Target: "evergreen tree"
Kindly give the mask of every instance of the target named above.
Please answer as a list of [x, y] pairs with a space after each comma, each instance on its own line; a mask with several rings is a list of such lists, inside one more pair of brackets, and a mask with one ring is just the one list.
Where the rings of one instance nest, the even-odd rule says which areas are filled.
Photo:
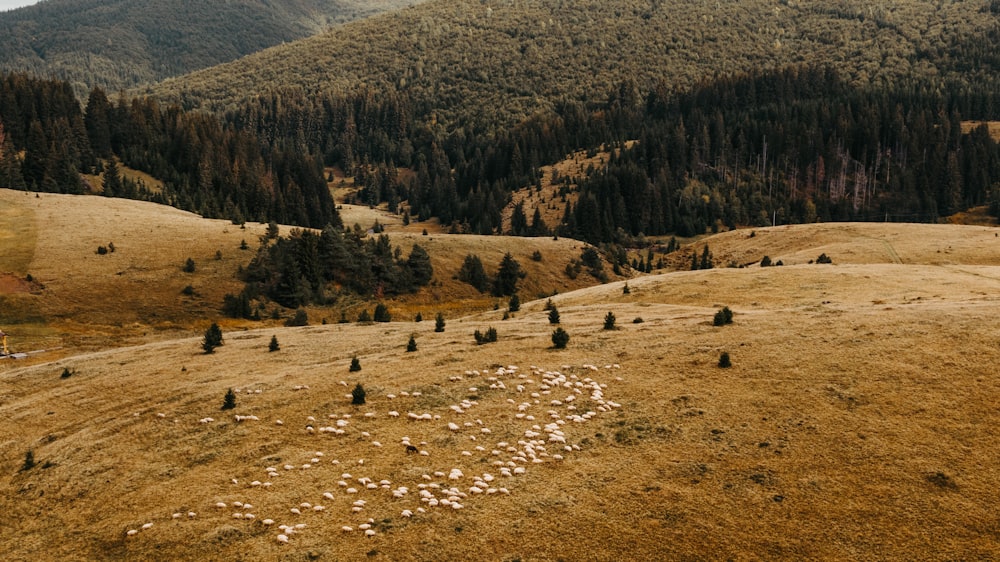
[[361, 370], [360, 362], [356, 356], [353, 356], [349, 368], [349, 372], [357, 372]]
[[26, 471], [31, 470], [36, 464], [34, 457], [33, 451], [30, 449], [26, 452], [25, 457], [21, 470]]
[[273, 335], [270, 341], [268, 348], [269, 352], [275, 352], [280, 350], [280, 345], [276, 336], [277, 335]]
[[549, 311], [548, 318], [550, 324], [560, 324], [560, 314], [556, 306], [554, 304]]
[[517, 284], [525, 275], [519, 264], [510, 253], [506, 253], [501, 262], [493, 284], [493, 292], [494, 296], [506, 296], [514, 294], [517, 290]]
[[417, 322], [422, 322], [423, 320], [422, 313], [418, 311], [418, 312], [415, 317], [414, 321]]
[[302, 308], [298, 308], [293, 316], [285, 322], [285, 326], [290, 327], [300, 327], [308, 325], [308, 316], [306, 311]]
[[357, 383], [351, 393], [352, 395], [352, 405], [364, 405], [366, 402], [366, 392], [361, 384], [362, 383]]
[[213, 322], [210, 327], [205, 331], [202, 348], [207, 355], [213, 353], [215, 348], [223, 345], [223, 335], [219, 326]]
[[469, 284], [476, 288], [481, 293], [486, 291], [490, 282], [479, 257], [475, 255], [471, 254], [466, 256], [460, 269], [457, 275], [459, 280]]
[[391, 322], [391, 315], [387, 307], [382, 303], [378, 303], [374, 310], [373, 318], [375, 322]]
[[564, 349], [567, 345], [570, 338], [568, 333], [559, 326], [552, 334], [551, 339], [553, 344], [556, 349]]
[[122, 197], [125, 193], [116, 160], [112, 158], [106, 163], [103, 178], [103, 188], [102, 195], [109, 197]]
[[614, 330], [615, 328], [616, 317], [615, 317], [614, 313], [609, 311], [605, 317], [604, 324], [604, 330]]
[[196, 269], [195, 263], [193, 259], [189, 257], [186, 261], [182, 269], [185, 273], [194, 273]]
[[414, 283], [418, 286], [424, 286], [431, 282], [433, 274], [433, 269], [428, 253], [420, 246], [414, 243], [407, 261], [407, 266], [409, 269]]
[[361, 313], [359, 314], [358, 319], [358, 323], [368, 323], [372, 322], [372, 318], [370, 314], [367, 309], [363, 309]]
[[691, 268], [689, 268], [693, 271], [699, 269], [699, 265], [698, 256], [696, 252], [692, 252], [692, 261]]
[[221, 410], [228, 410], [236, 408], [236, 395], [232, 388], [229, 388], [227, 392], [224, 397], [224, 401]]
[[706, 245], [703, 250], [699, 269], [713, 269], [713, 263], [711, 254], [708, 245]]
[[417, 346], [414, 335], [411, 335], [408, 342], [406, 349], [407, 352], [413, 352], [417, 351]]
[[435, 332], [445, 332], [445, 320], [443, 314], [439, 312], [436, 316], [435, 321]]
[[518, 294], [514, 293], [510, 298], [508, 304], [508, 312], [512, 313], [520, 311], [520, 300]]

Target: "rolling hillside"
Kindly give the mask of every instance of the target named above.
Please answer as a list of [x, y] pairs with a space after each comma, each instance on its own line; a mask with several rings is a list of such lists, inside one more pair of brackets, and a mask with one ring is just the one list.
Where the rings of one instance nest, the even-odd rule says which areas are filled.
[[164, 82], [146, 91], [160, 98], [218, 110], [236, 107], [246, 96], [284, 89], [318, 92], [351, 92], [362, 86], [385, 91], [399, 90], [426, 105], [428, 119], [447, 128], [470, 120], [495, 126], [512, 124], [563, 99], [603, 102], [622, 82], [632, 82], [637, 89], [622, 96], [641, 96], [662, 79], [672, 88], [684, 89], [710, 78], [799, 64], [832, 64], [855, 83], [866, 84], [971, 71], [964, 62], [952, 60], [954, 47], [998, 24], [985, 1], [942, 4], [919, 0], [909, 0], [877, 5], [851, 0], [836, 3], [757, 0], [746, 2], [657, 1], [535, 0], [484, 3], [477, 0], [434, 0], [411, 8], [358, 22], [303, 40], [276, 47], [243, 59]]
[[[715, 559], [987, 559], [1000, 548], [996, 518], [988, 501], [1000, 480], [992, 455], [997, 447], [997, 296], [1000, 292], [1000, 245], [993, 227], [846, 223], [740, 230], [704, 239], [718, 258], [748, 263], [768, 255], [786, 266], [730, 268], [651, 275], [613, 283], [561, 293], [552, 299], [571, 338], [565, 350], [553, 350], [544, 299], [528, 302], [508, 321], [497, 310], [450, 317], [444, 333], [433, 332], [433, 322], [225, 330], [225, 345], [211, 355], [201, 354], [199, 337], [181, 337], [93, 353], [70, 351], [47, 363], [0, 363], [0, 489], [0, 548], [18, 559], [361, 559], [396, 560]], [[165, 247], [199, 248], [154, 224]], [[13, 237], [52, 240], [45, 220]], [[471, 332], [495, 326], [499, 342], [476, 346]], [[735, 311], [732, 325], [713, 327], [712, 316], [723, 305]], [[216, 243], [243, 235], [206, 220]], [[99, 241], [85, 236], [63, 259], [78, 264], [81, 251]], [[350, 390], [360, 382], [368, 392], [365, 406], [351, 406]], [[220, 411], [227, 388], [238, 389], [235, 410]], [[32, 212], [51, 220], [42, 207], [67, 196], [44, 195]], [[116, 259], [136, 259], [124, 236]], [[43, 262], [22, 253], [17, 261], [39, 271]], [[601, 329], [609, 310], [618, 318], [615, 331]], [[176, 225], [190, 233], [194, 219], [177, 215]], [[721, 352], [730, 353], [732, 368], [717, 367]], [[500, 242], [501, 238], [460, 237], [479, 244]], [[280, 352], [266, 351], [272, 334], [281, 342]], [[363, 370], [351, 374], [347, 365], [356, 355]], [[825, 252], [834, 264], [808, 263]], [[403, 351], [411, 335], [419, 349]], [[97, 275], [81, 292], [107, 279]]]
[[215, 2], [90, 0], [47, 0], [36, 5], [0, 14], [0, 69], [8, 71], [28, 71], [40, 76], [70, 80], [81, 97], [95, 85], [113, 92], [233, 60], [268, 47], [308, 36], [343, 23], [413, 4], [413, 0], [381, 0], [370, 2], [339, 0], [332, 2], [305, 0]]
[[[157, 340], [204, 329], [211, 322], [220, 319], [224, 294], [238, 294], [243, 286], [236, 272], [249, 263], [268, 225], [247, 222], [245, 230], [225, 220], [210, 220], [163, 205], [122, 199], [0, 190], [0, 236], [4, 249], [0, 257], [0, 326], [10, 333], [15, 351], [52, 350], [57, 356], [85, 349], [100, 349]], [[505, 252], [511, 252], [528, 275], [520, 283], [523, 298], [567, 292], [598, 282], [586, 272], [571, 280], [563, 272], [570, 259], [579, 258], [583, 245], [576, 240], [543, 238], [523, 239], [483, 236], [445, 236], [433, 222], [415, 223], [404, 227], [397, 216], [364, 207], [342, 206], [346, 226], [367, 229], [377, 221], [385, 226], [393, 244], [407, 253], [415, 243], [428, 250], [434, 270], [434, 282], [416, 294], [386, 300], [396, 318], [413, 318], [418, 311], [431, 323], [438, 310], [448, 317], [492, 308], [501, 301], [453, 278], [469, 253], [479, 255], [489, 275], [493, 275]], [[375, 306], [369, 300], [344, 294], [333, 306], [308, 308], [313, 323], [338, 321], [343, 311], [353, 321], [362, 308]], [[267, 319], [264, 324], [282, 324], [292, 312], [283, 310], [278, 320]], [[196, 264], [193, 274], [181, 271], [189, 257]], [[260, 323], [229, 321], [231, 326], [260, 326]], [[114, 244], [115, 251], [102, 255], [96, 250]], [[281, 226], [280, 234], [287, 235], [291, 227]], [[543, 261], [531, 259], [537, 250]]]

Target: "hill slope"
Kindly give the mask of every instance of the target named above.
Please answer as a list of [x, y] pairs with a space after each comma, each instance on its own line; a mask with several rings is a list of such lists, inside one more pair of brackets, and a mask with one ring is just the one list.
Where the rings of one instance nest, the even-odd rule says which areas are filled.
[[633, 81], [639, 90], [623, 92], [623, 99], [644, 94], [656, 81], [665, 80], [670, 87], [685, 88], [712, 77], [801, 63], [832, 64], [858, 84], [889, 81], [897, 78], [946, 74], [957, 65], [949, 59], [951, 46], [997, 24], [986, 2], [938, 3], [908, 0], [877, 7], [851, 0], [836, 3], [752, 1], [748, 2], [652, 2], [635, 0], [595, 1], [528, 0], [485, 4], [477, 0], [434, 0], [409, 9], [379, 16], [224, 65], [166, 81], [148, 91], [161, 98], [217, 109], [228, 108], [255, 93], [295, 86], [308, 92], [320, 90], [353, 91], [360, 85], [409, 93], [426, 105], [436, 121], [447, 124], [475, 118], [494, 124], [515, 122], [564, 98], [601, 102], [624, 81]]
[[[735, 232], [707, 240], [718, 254], [771, 255], [795, 266], [683, 272], [632, 279], [627, 295], [619, 282], [560, 295], [554, 299], [571, 338], [567, 350], [552, 350], [543, 301], [529, 302], [511, 321], [491, 312], [450, 320], [443, 334], [426, 322], [226, 331], [226, 344], [212, 355], [201, 355], [197, 338], [156, 343], [7, 370], [0, 376], [1, 509], [8, 523], [0, 527], [0, 546], [16, 558], [327, 559], [435, 560], [685, 558], [783, 559], [986, 559], [999, 549], [997, 521], [987, 501], [1000, 480], [992, 459], [997, 446], [996, 376], [1000, 253], [993, 228], [934, 225], [837, 224]], [[493, 325], [500, 333], [496, 344], [474, 346], [471, 331]], [[734, 324], [714, 328], [711, 315], [723, 304], [735, 310]], [[348, 391], [359, 381], [367, 391], [367, 405], [351, 406]], [[234, 412], [219, 411], [226, 388], [239, 388]], [[834, 266], [804, 263], [822, 251], [833, 257]], [[618, 330], [601, 329], [607, 311], [617, 314]], [[733, 357], [730, 369], [715, 366], [723, 350]], [[266, 351], [271, 334], [282, 343], [279, 353]], [[363, 370], [349, 374], [350, 357], [358, 356]], [[37, 465], [21, 471], [29, 448]], [[426, 455], [405, 453], [404, 438]], [[412, 334], [420, 349], [402, 352]], [[430, 414], [428, 421], [413, 421], [407, 414]], [[360, 525], [371, 525], [372, 538], [361, 536]], [[232, 413], [259, 418], [237, 422]]]
[[[18, 351], [63, 348], [58, 354], [133, 344], [204, 330], [210, 321], [219, 320], [225, 293], [238, 294], [244, 285], [237, 277], [237, 270], [248, 265], [267, 227], [259, 223], [247, 223], [245, 230], [224, 220], [210, 220], [163, 205], [122, 199], [0, 190], [0, 240], [4, 248], [0, 261], [0, 295], [0, 328], [11, 334], [11, 345]], [[520, 284], [522, 298], [566, 292], [598, 282], [586, 272], [573, 281], [562, 272], [571, 259], [580, 257], [583, 245], [576, 240], [543, 238], [523, 239], [483, 236], [450, 236], [439, 233], [432, 223], [414, 223], [404, 228], [397, 217], [363, 207], [344, 206], [346, 225], [368, 229], [377, 220], [385, 226], [392, 244], [408, 254], [414, 243], [428, 251], [434, 270], [434, 282], [420, 292], [385, 301], [396, 318], [412, 318], [419, 311], [430, 321], [439, 310], [449, 317], [473, 310], [491, 309], [500, 301], [453, 278], [468, 253], [480, 256], [488, 274], [493, 275], [505, 252], [511, 252], [527, 274]], [[314, 323], [339, 320], [342, 310], [354, 321], [362, 307], [373, 307], [364, 298], [343, 294], [334, 305], [308, 309]], [[196, 264], [193, 274], [181, 271], [189, 257]], [[101, 255], [96, 253], [99, 247], [113, 244], [116, 251]], [[268, 320], [264, 323], [280, 324], [290, 313], [284, 310], [279, 321]], [[533, 261], [531, 256], [537, 250], [544, 261]], [[286, 236], [291, 228], [282, 225], [280, 233]]]
[[0, 14], [0, 69], [11, 71], [29, 71], [41, 76], [57, 77], [72, 82], [80, 94], [94, 86], [101, 86], [110, 92], [226, 62], [277, 44], [305, 37], [335, 25], [412, 4], [413, 0], [379, 0], [375, 2], [298, 0], [263, 2], [252, 0], [221, 2], [89, 0], [47, 0], [36, 5]]

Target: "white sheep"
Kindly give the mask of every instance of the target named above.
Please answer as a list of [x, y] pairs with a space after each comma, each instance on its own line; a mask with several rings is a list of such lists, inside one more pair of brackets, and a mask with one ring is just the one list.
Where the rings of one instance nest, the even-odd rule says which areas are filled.
[[283, 534], [279, 534], [278, 536], [277, 534], [277, 541], [280, 543], [288, 543], [289, 539], [287, 535]]

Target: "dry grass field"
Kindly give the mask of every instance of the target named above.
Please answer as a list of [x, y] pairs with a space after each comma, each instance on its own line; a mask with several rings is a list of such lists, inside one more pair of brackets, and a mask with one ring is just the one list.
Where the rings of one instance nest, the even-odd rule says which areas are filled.
[[[31, 362], [0, 363], [0, 548], [9, 560], [789, 560], [993, 560], [1000, 549], [1000, 522], [993, 501], [1000, 479], [995, 453], [1000, 447], [1000, 385], [995, 376], [1000, 354], [1000, 240], [994, 227], [948, 225], [824, 224], [728, 232], [704, 240], [719, 261], [752, 264], [766, 254], [784, 267], [723, 268], [638, 277], [602, 285], [561, 291], [552, 299], [571, 338], [566, 350], [553, 350], [544, 299], [528, 302], [508, 321], [499, 310], [449, 316], [444, 333], [434, 333], [433, 321], [253, 329], [224, 325], [225, 345], [205, 356], [198, 337], [125, 338], [117, 349], [71, 349]], [[70, 281], [43, 257], [55, 252], [69, 271], [89, 271], [105, 257], [123, 262], [87, 282], [71, 281], [84, 298], [130, 298], [143, 287], [139, 278], [189, 255], [206, 268], [236, 267], [231, 248], [251, 232], [167, 209], [141, 216], [143, 204], [106, 201], [102, 237], [81, 229], [56, 236], [49, 227], [62, 220], [48, 203], [60, 197], [0, 192], [0, 236], [5, 248], [0, 269], [22, 274], [27, 266], [51, 293]], [[491, 265], [505, 243], [516, 249], [529, 242], [460, 236]], [[438, 269], [442, 251], [456, 253], [441, 234], [399, 233], [425, 243]], [[734, 310], [733, 324], [713, 327], [713, 314], [724, 305]], [[473, 331], [496, 327], [498, 342], [476, 346]], [[352, 407], [348, 394], [357, 382], [367, 390], [367, 405]], [[157, 313], [182, 328], [186, 304]], [[226, 389], [239, 389], [234, 411], [220, 411]], [[45, 304], [45, 326], [70, 324]], [[110, 237], [120, 249], [106, 257], [92, 252]], [[153, 246], [142, 229], [175, 241]], [[154, 251], [167, 254], [161, 265], [140, 258]], [[616, 330], [602, 329], [607, 312], [617, 315]], [[730, 353], [732, 367], [717, 367], [721, 352]], [[809, 264], [824, 252], [834, 264]], [[35, 236], [34, 258], [22, 247]], [[36, 466], [22, 470], [29, 449]], [[407, 455], [404, 439], [423, 452]], [[273, 334], [282, 350], [267, 352]], [[404, 352], [411, 334], [419, 349]], [[355, 355], [363, 370], [348, 372]]]

